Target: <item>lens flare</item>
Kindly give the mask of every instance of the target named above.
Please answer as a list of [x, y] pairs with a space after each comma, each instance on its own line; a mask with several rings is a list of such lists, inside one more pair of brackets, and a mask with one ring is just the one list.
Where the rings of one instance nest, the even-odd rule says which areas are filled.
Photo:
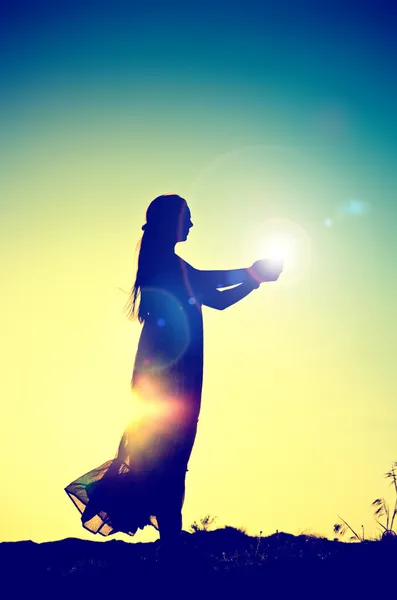
[[155, 339], [157, 340], [156, 345], [152, 346], [152, 334], [147, 336], [146, 343], [141, 345], [141, 350], [137, 360], [136, 369], [146, 371], [161, 371], [175, 363], [183, 356], [190, 342], [190, 333], [189, 324], [186, 312], [188, 302], [184, 307], [180, 299], [165, 289], [153, 287], [144, 287], [141, 293], [141, 302], [147, 321], [156, 327]]
[[332, 218], [328, 217], [324, 220], [324, 225], [328, 228], [332, 227], [335, 223], [347, 219], [359, 218], [363, 216], [367, 215], [371, 212], [371, 208], [368, 203], [358, 199], [351, 198], [343, 204], [338, 207], [337, 211]]
[[191, 420], [189, 409], [183, 397], [178, 397], [167, 392], [167, 385], [153, 384], [148, 377], [141, 377], [137, 386], [133, 391], [132, 396], [131, 413], [129, 423], [123, 435], [121, 453], [121, 457], [128, 467], [138, 472], [143, 468], [147, 469], [152, 460], [155, 465], [158, 456], [162, 456], [166, 447], [170, 451], [177, 438]]

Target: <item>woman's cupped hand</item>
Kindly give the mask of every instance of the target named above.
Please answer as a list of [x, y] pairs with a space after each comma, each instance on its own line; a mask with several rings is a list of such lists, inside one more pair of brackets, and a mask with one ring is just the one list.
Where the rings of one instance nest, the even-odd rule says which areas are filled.
[[249, 268], [249, 272], [252, 277], [259, 283], [276, 281], [279, 277], [283, 270], [283, 260], [275, 259], [262, 259], [254, 262], [253, 265]]

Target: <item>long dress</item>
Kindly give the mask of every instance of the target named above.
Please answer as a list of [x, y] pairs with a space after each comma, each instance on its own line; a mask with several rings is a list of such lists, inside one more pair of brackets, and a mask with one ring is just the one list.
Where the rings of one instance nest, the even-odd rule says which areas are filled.
[[158, 529], [158, 517], [172, 505], [182, 510], [184, 500], [186, 471], [195, 439], [200, 410], [203, 374], [203, 331], [202, 308], [199, 272], [174, 254], [161, 260], [155, 277], [141, 290], [141, 300], [146, 316], [139, 341], [131, 382], [132, 392], [131, 421], [124, 430], [115, 458], [90, 471], [69, 484], [65, 490], [80, 512], [83, 526], [93, 533], [108, 536], [117, 532], [134, 535], [138, 529], [150, 525]]

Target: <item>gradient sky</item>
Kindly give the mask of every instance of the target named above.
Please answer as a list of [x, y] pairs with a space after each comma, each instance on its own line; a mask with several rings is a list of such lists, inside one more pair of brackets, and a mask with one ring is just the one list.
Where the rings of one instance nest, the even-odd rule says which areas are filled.
[[[268, 233], [274, 226], [296, 240], [295, 265], [275, 283], [266, 285], [223, 313], [204, 307], [205, 362], [202, 414], [187, 477], [184, 527], [208, 513], [218, 516], [218, 525], [246, 526], [248, 533], [307, 532], [332, 537], [338, 513], [357, 530], [363, 524], [368, 537], [378, 534], [370, 503], [378, 497], [394, 500], [386, 473], [397, 459], [396, 346], [396, 157], [397, 152], [396, 15], [389, 2], [348, 2], [346, 7], [330, 1], [202, 2], [19, 2], [3, 2], [0, 26], [0, 165], [0, 265], [1, 395], [3, 413], [0, 425], [1, 479], [0, 539], [45, 541], [73, 537], [103, 541], [82, 529], [78, 513], [62, 489], [71, 481], [114, 456], [124, 427], [129, 420], [130, 378], [141, 326], [126, 319], [122, 311], [135, 276], [135, 250], [148, 203], [160, 193], [175, 192], [188, 199], [194, 225], [187, 242], [175, 250], [198, 269], [245, 267], [264, 255]], [[148, 527], [133, 540], [153, 540], [158, 535]], [[115, 539], [132, 540], [120, 533]]]

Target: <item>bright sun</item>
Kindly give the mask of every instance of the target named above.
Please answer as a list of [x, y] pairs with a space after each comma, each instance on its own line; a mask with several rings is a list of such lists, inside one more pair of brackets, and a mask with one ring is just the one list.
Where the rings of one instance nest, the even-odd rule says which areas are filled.
[[292, 283], [301, 279], [309, 266], [311, 255], [311, 245], [309, 237], [302, 227], [296, 223], [286, 219], [268, 219], [260, 224], [258, 234], [261, 241], [258, 249], [260, 258], [283, 262], [283, 282]]
[[290, 263], [293, 259], [294, 255], [294, 240], [289, 236], [285, 234], [280, 233], [270, 234], [266, 240], [263, 247], [264, 257], [273, 260], [282, 260], [286, 263]]

